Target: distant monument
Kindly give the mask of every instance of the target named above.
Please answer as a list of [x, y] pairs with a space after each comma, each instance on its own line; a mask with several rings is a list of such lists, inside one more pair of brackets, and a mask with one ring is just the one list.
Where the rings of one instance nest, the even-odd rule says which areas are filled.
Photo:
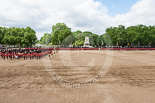
[[89, 37], [85, 37], [85, 39], [84, 46], [82, 47], [93, 47], [91, 46], [90, 46], [89, 39]]

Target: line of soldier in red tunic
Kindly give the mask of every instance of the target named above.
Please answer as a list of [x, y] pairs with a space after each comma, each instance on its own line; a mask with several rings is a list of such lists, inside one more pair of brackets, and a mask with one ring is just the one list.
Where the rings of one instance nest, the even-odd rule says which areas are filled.
[[52, 50], [44, 49], [46, 50], [36, 49], [31, 49], [33, 50], [29, 49], [3, 49], [1, 50], [0, 51], [0, 57], [1, 55], [2, 59], [6, 60], [4, 59], [11, 59], [9, 60], [18, 59], [25, 59], [23, 60], [30, 59], [35, 59], [33, 58], [39, 59], [47, 55], [49, 55], [49, 58], [51, 54], [52, 55], [58, 52], [59, 51], [54, 51], [54, 52], [53, 54]]

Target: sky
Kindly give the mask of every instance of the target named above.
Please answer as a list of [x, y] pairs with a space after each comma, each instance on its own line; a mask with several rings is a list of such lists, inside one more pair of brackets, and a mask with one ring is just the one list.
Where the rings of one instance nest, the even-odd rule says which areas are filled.
[[52, 25], [56, 25], [55, 24], [60, 22], [65, 23], [68, 27], [72, 28], [72, 31], [80, 30], [83, 31], [89, 31], [100, 35], [104, 33], [105, 33], [106, 28], [113, 26], [124, 25], [127, 27], [129, 26], [141, 24], [148, 25], [155, 25], [155, 0], [0, 0], [0, 26], [5, 27], [25, 27], [29, 26], [36, 31], [36, 34], [39, 40], [44, 34], [44, 33], [48, 33], [52, 32]]
[[108, 10], [108, 14], [112, 16], [114, 16], [118, 14], [120, 14], [127, 13], [130, 9], [132, 6], [133, 5], [140, 0], [94, 0], [100, 2], [105, 6], [106, 6], [106, 7]]

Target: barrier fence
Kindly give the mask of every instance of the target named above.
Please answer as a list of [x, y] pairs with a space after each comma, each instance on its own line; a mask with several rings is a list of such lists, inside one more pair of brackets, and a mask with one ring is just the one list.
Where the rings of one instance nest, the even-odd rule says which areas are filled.
[[[155, 50], [155, 48], [55, 48], [55, 50]], [[54, 50], [54, 48], [39, 48], [41, 50]], [[24, 48], [27, 50], [37, 50], [38, 48]]]

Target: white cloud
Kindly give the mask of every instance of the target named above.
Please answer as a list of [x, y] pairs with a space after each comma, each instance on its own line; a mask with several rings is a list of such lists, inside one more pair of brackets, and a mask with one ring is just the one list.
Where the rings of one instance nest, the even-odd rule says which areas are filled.
[[155, 1], [153, 0], [142, 0], [138, 2], [132, 6], [130, 11], [128, 13], [120, 15], [116, 15], [118, 16], [114, 17], [114, 22], [115, 20], [116, 24], [123, 24], [127, 26], [140, 24], [151, 25], [155, 25], [155, 8], [154, 4], [155, 6]]
[[83, 31], [86, 30], [90, 31], [94, 33], [103, 34], [106, 28], [110, 26], [116, 26], [120, 24], [126, 25], [127, 26], [140, 24], [153, 25], [155, 24], [155, 19], [154, 21], [155, 15], [155, 1], [153, 0], [143, 0], [139, 1], [130, 8], [132, 9], [128, 12], [129, 13], [116, 15], [115, 17], [110, 16], [107, 9], [104, 5], [99, 2], [98, 2], [91, 0], [1, 0], [0, 7], [0, 25], [12, 27], [13, 26], [20, 27], [24, 27], [29, 26], [36, 30], [38, 38], [39, 38], [44, 34], [42, 33], [51, 32], [52, 30], [52, 25], [54, 25], [59, 22], [63, 22], [67, 24], [68, 26], [72, 28], [73, 31], [78, 30], [78, 29]]

